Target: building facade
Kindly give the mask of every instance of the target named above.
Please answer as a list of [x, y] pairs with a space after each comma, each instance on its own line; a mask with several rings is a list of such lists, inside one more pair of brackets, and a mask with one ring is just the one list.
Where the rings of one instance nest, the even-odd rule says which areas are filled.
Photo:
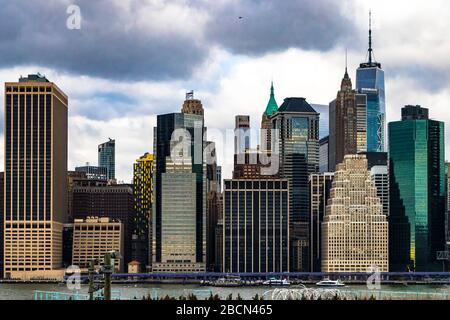
[[308, 271], [310, 266], [309, 259], [309, 241], [310, 237], [309, 230], [310, 207], [309, 190], [309, 175], [319, 171], [319, 115], [309, 104], [304, 98], [287, 98], [277, 112], [271, 117], [272, 123], [272, 127], [277, 130], [278, 140], [279, 167], [280, 177], [289, 180], [290, 186], [290, 206], [291, 264], [290, 270], [295, 271]]
[[367, 159], [362, 155], [346, 155], [343, 163], [337, 166], [331, 190], [330, 200], [326, 208], [325, 216], [322, 225], [322, 272], [360, 272], [364, 273], [375, 267], [381, 272], [388, 272], [389, 268], [388, 239], [388, 223], [387, 218], [383, 213], [383, 207], [377, 195], [375, 186], [370, 177], [370, 173], [367, 169]]
[[289, 272], [289, 182], [285, 180], [225, 180], [224, 197], [223, 230], [222, 272], [243, 273], [278, 272]]
[[234, 154], [242, 154], [247, 152], [250, 148], [250, 116], [244, 115], [237, 115], [235, 118], [235, 137], [234, 150]]
[[[172, 215], [182, 215], [183, 208], [189, 208], [189, 213], [186, 217], [192, 225], [187, 232], [193, 231], [195, 255], [195, 267], [199, 269], [205, 269], [206, 261], [207, 197], [207, 168], [204, 156], [206, 130], [202, 114], [181, 112], [162, 115], [157, 116], [157, 126], [154, 131], [154, 153], [156, 157], [155, 186], [155, 201], [153, 205], [152, 238], [153, 271], [155, 271], [154, 266], [163, 266], [167, 259], [167, 254], [172, 248], [166, 247], [166, 239], [170, 239], [163, 232], [171, 232], [169, 226], [163, 224], [172, 222], [168, 218]], [[175, 164], [173, 160], [189, 163], [190, 173], [179, 166], [173, 168]], [[169, 192], [170, 184], [172, 179], [181, 179], [179, 187]], [[174, 211], [168, 211], [171, 205], [176, 206], [180, 212]], [[195, 210], [195, 220], [189, 218], [192, 210]], [[178, 144], [180, 134], [183, 138], [184, 143]], [[193, 186], [190, 185], [192, 177], [195, 177]], [[164, 198], [169, 197], [173, 203]], [[182, 264], [178, 270], [183, 271]], [[188, 198], [185, 193], [188, 189]], [[194, 201], [194, 208], [191, 207]]]
[[124, 246], [121, 254], [124, 261], [124, 265], [131, 261], [133, 228], [136, 217], [134, 209], [133, 189], [131, 185], [111, 185], [107, 186], [81, 186], [74, 187], [73, 194], [73, 211], [74, 219], [86, 219], [90, 217], [103, 217], [120, 221], [123, 225], [123, 236]]
[[328, 136], [324, 138], [322, 138], [319, 142], [319, 172], [323, 173], [328, 172], [330, 172], [329, 161], [329, 138]]
[[[112, 220], [108, 218], [89, 217], [85, 219], [75, 219], [73, 226], [73, 238], [72, 263], [82, 269], [86, 270], [89, 268], [91, 261], [95, 260], [95, 266], [100, 267], [103, 263], [105, 254], [112, 251], [123, 253], [124, 248], [123, 229], [123, 225], [120, 221]], [[114, 263], [116, 272], [124, 272], [124, 266], [123, 259], [115, 259]]]
[[103, 143], [98, 146], [98, 165], [99, 167], [103, 167], [107, 169], [107, 179], [110, 180], [115, 180], [115, 140], [109, 139], [110, 140], [104, 143]]
[[428, 119], [428, 110], [419, 106], [406, 106], [402, 111], [402, 120], [389, 123], [390, 216], [390, 259], [392, 271], [418, 271], [429, 272], [442, 270], [441, 263], [437, 262], [437, 251], [444, 251], [445, 233], [445, 164], [444, 123]]
[[155, 172], [156, 162], [153, 154], [146, 153], [135, 162], [133, 166], [133, 193], [135, 216], [135, 220], [133, 224], [132, 255], [132, 260], [138, 261], [141, 265], [141, 269], [144, 270], [151, 261], [150, 248], [151, 248], [150, 227], [150, 223], [154, 192], [154, 182], [153, 177]]
[[68, 98], [55, 84], [38, 74], [19, 79], [19, 82], [5, 82], [5, 110], [4, 125], [5, 147], [4, 233], [4, 273], [6, 278], [47, 277], [62, 267], [62, 237], [63, 225], [67, 218], [67, 182]]
[[310, 250], [310, 272], [321, 272], [321, 249], [322, 223], [324, 220], [325, 210], [330, 198], [330, 193], [334, 177], [334, 173], [317, 173], [311, 175], [309, 180], [310, 190], [310, 202], [311, 200], [310, 208], [311, 212], [310, 223], [310, 240], [309, 244]]
[[361, 125], [366, 122], [360, 120], [366, 116], [365, 107], [363, 104], [366, 96], [358, 94], [357, 91], [353, 90], [351, 80], [346, 69], [344, 77], [341, 83], [341, 88], [337, 94], [337, 98], [330, 103], [329, 107], [330, 111], [329, 122], [330, 133], [329, 140], [329, 153], [330, 171], [334, 171], [337, 164], [341, 163], [346, 155], [351, 155], [363, 151], [363, 142], [366, 137], [366, 128]]
[[102, 180], [107, 181], [108, 179], [108, 171], [106, 167], [91, 166], [87, 165], [86, 166], [76, 167], [75, 170], [77, 172], [82, 172], [86, 173], [86, 175], [87, 179], [94, 180]]
[[[4, 208], [4, 172], [0, 172], [0, 208]], [[3, 243], [0, 246], [0, 279], [2, 279], [4, 275], [4, 267], [3, 269], [4, 263], [4, 257], [3, 250], [4, 252], [4, 247]], [[3, 242], [4, 237], [4, 215], [2, 211], [0, 214], [0, 238]]]

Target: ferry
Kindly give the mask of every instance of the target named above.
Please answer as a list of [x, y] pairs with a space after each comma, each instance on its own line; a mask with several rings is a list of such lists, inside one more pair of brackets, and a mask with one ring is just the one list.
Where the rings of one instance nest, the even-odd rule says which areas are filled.
[[346, 285], [340, 280], [335, 280], [325, 279], [321, 281], [317, 283], [316, 282], [316, 286], [327, 287], [342, 287]]
[[268, 280], [263, 282], [263, 285], [268, 286], [289, 286], [292, 284], [286, 279], [281, 280], [279, 279], [272, 278]]

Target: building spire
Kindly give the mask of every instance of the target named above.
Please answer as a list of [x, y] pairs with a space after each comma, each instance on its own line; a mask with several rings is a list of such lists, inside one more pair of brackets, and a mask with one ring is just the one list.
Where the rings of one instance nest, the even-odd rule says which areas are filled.
[[345, 76], [349, 77], [348, 76], [348, 50], [346, 47], [345, 56]]
[[274, 89], [273, 80], [271, 83], [270, 96], [270, 98], [266, 108], [265, 113], [268, 116], [270, 116], [278, 111], [278, 106], [275, 99]]
[[369, 14], [369, 47], [368, 51], [369, 59], [369, 64], [371, 64], [373, 59], [372, 58], [373, 51], [372, 46], [372, 13], [370, 9]]

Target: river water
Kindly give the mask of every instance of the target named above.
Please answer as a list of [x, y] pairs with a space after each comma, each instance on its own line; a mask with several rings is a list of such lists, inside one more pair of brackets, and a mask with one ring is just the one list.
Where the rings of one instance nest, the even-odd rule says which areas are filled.
[[[270, 301], [271, 294], [275, 288], [265, 287], [218, 288], [212, 287], [203, 287], [196, 285], [147, 284], [113, 284], [113, 297], [117, 297], [121, 299], [141, 299], [145, 296], [149, 295], [154, 298], [161, 298], [168, 296], [177, 298], [181, 296], [187, 296], [194, 293], [200, 299], [205, 299], [211, 295], [218, 294], [222, 299], [226, 299], [232, 293], [235, 300], [238, 294], [244, 299], [251, 299], [256, 295], [263, 296]], [[408, 285], [383, 285], [380, 291], [369, 291], [366, 286], [356, 286], [351, 285], [341, 289], [347, 293], [356, 294], [367, 296], [371, 296], [388, 299], [407, 299], [411, 300], [422, 299], [450, 299], [450, 286]], [[33, 300], [35, 297], [35, 291], [70, 293], [76, 293], [76, 290], [71, 290], [64, 284], [12, 284], [0, 283], [0, 300]], [[89, 289], [86, 285], [82, 285], [78, 293], [86, 295]], [[288, 289], [295, 289], [295, 287], [291, 287]], [[308, 287], [315, 288], [313, 285]]]

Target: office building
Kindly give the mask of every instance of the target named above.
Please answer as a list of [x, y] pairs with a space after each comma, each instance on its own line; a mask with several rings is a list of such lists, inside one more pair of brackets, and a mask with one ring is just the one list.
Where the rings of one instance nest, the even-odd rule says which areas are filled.
[[386, 113], [385, 98], [385, 85], [384, 72], [381, 67], [381, 64], [375, 61], [372, 46], [372, 32], [371, 25], [369, 25], [369, 37], [368, 60], [367, 62], [361, 64], [356, 73], [356, 89], [358, 93], [366, 95], [367, 103], [367, 152], [384, 152], [385, 150]]
[[383, 213], [383, 207], [376, 193], [376, 188], [370, 177], [370, 173], [367, 169], [367, 160], [364, 155], [346, 155], [343, 162], [337, 166], [332, 185], [330, 199], [326, 208], [325, 216], [322, 225], [322, 272], [359, 272], [364, 273], [376, 266], [380, 272], [388, 272], [388, 223], [387, 218]]
[[309, 241], [310, 237], [309, 232], [310, 207], [309, 190], [309, 175], [319, 171], [319, 115], [309, 104], [304, 98], [287, 98], [277, 112], [271, 117], [273, 128], [277, 130], [278, 139], [279, 167], [280, 177], [284, 179], [288, 179], [290, 183], [290, 229], [291, 241], [291, 271], [308, 271], [310, 266], [309, 259]]
[[62, 238], [63, 246], [63, 251], [62, 249], [63, 255], [62, 259], [63, 263], [63, 267], [66, 269], [70, 266], [72, 265], [73, 243], [73, 238], [74, 224], [72, 223], [68, 223], [63, 225], [63, 234]]
[[104, 143], [103, 143], [98, 146], [98, 166], [101, 167], [105, 167], [107, 170], [107, 176], [108, 180], [115, 180], [115, 140], [109, 139], [110, 140]]
[[68, 98], [54, 83], [50, 82], [43, 76], [37, 74], [22, 78], [17, 82], [5, 82], [5, 122], [4, 129], [5, 145], [4, 236], [4, 273], [6, 278], [53, 278], [60, 277], [62, 264], [62, 237], [63, 225], [67, 219], [67, 190]]
[[[87, 271], [90, 265], [91, 261], [95, 261], [95, 266], [98, 268], [103, 265], [105, 254], [112, 251], [120, 253], [124, 251], [123, 230], [123, 224], [119, 221], [107, 218], [89, 217], [85, 219], [75, 219], [73, 226], [73, 240], [72, 261], [73, 265], [79, 266], [82, 270]], [[114, 259], [115, 272], [124, 272], [124, 263], [122, 258]]]
[[141, 264], [141, 268], [144, 270], [151, 261], [149, 250], [151, 246], [150, 231], [149, 227], [150, 223], [153, 200], [154, 184], [153, 177], [156, 165], [155, 158], [153, 154], [146, 153], [135, 162], [133, 166], [133, 193], [135, 216], [135, 220], [133, 224], [132, 247], [132, 260], [139, 262]]
[[86, 165], [87, 166], [76, 167], [75, 170], [77, 172], [82, 172], [86, 173], [86, 175], [87, 179], [94, 180], [103, 180], [107, 181], [108, 179], [107, 167], [102, 167]]
[[444, 123], [428, 119], [427, 110], [418, 106], [406, 106], [402, 111], [402, 120], [389, 123], [390, 218], [390, 253], [391, 271], [404, 272], [408, 271], [429, 272], [442, 270], [441, 262], [437, 262], [437, 252], [444, 250], [445, 236], [445, 164]]
[[[153, 205], [152, 238], [152, 270], [164, 270], [172, 272], [191, 270], [205, 270], [206, 265], [207, 193], [207, 171], [204, 153], [206, 130], [203, 117], [199, 112], [191, 113], [182, 112], [162, 115], [157, 115], [157, 126], [154, 131], [154, 153], [156, 157], [155, 186], [155, 201]], [[184, 235], [183, 251], [175, 247]], [[180, 227], [186, 234], [179, 234], [174, 238], [170, 237]], [[183, 139], [184, 143], [178, 143], [177, 135], [184, 137], [189, 136], [190, 139]], [[191, 250], [194, 250], [194, 258], [192, 259]], [[195, 243], [190, 242], [192, 236]], [[172, 135], [176, 136], [172, 142]], [[192, 98], [188, 95], [188, 99]], [[177, 216], [180, 220], [176, 220]], [[180, 256], [176, 256], [179, 252]]]
[[134, 209], [133, 188], [129, 185], [110, 185], [108, 186], [76, 186], [73, 190], [73, 211], [74, 219], [85, 219], [89, 217], [103, 217], [115, 220], [119, 220], [123, 225], [123, 239], [124, 245], [122, 254], [124, 265], [131, 261], [132, 247], [132, 237], [134, 229], [134, 223], [136, 220], [136, 215]]
[[222, 272], [243, 273], [289, 272], [289, 182], [285, 180], [225, 180], [224, 185], [223, 249], [223, 267]]
[[187, 157], [178, 162], [172, 162], [167, 156], [165, 172], [161, 174], [161, 208], [162, 214], [160, 227], [161, 237], [161, 260], [152, 262], [152, 272], [195, 272], [206, 271], [206, 261], [197, 261], [197, 246], [196, 227], [197, 221], [196, 191], [197, 177], [196, 173], [192, 172], [192, 165], [191, 158]]
[[325, 209], [330, 198], [330, 193], [334, 176], [334, 173], [317, 173], [315, 174], [311, 174], [309, 179], [310, 191], [310, 202], [311, 200], [310, 208], [311, 212], [310, 223], [310, 241], [309, 245], [310, 249], [310, 272], [321, 272], [321, 239], [322, 222], [324, 221]]

